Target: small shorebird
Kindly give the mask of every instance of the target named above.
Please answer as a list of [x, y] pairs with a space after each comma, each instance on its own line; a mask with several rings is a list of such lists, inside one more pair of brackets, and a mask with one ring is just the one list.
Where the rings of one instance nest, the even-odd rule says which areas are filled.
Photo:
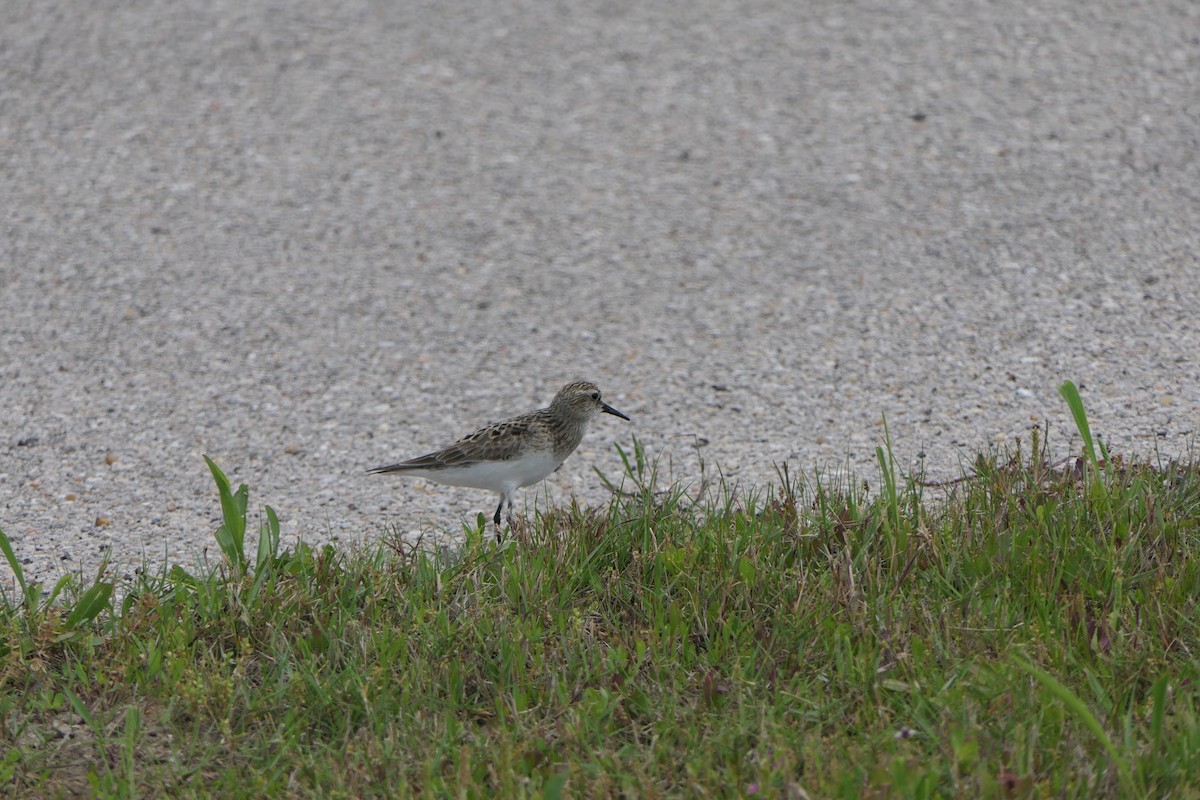
[[537, 483], [556, 470], [580, 443], [590, 420], [602, 411], [629, 421], [627, 416], [602, 401], [599, 389], [591, 382], [581, 381], [565, 385], [546, 408], [486, 426], [442, 450], [396, 464], [370, 469], [370, 473], [396, 473], [424, 478], [441, 484], [490, 490], [501, 496], [493, 520], [498, 529], [505, 504], [508, 508], [507, 521], [512, 524], [513, 497], [517, 489]]

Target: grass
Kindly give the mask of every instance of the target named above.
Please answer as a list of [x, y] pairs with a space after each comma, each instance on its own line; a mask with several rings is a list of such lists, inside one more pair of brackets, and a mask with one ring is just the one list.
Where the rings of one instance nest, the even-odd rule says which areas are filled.
[[637, 797], [1200, 797], [1200, 658], [1200, 467], [1124, 462], [1102, 450], [1063, 468], [1049, 463], [1038, 435], [1023, 447], [979, 457], [971, 476], [936, 487], [897, 474], [889, 446], [880, 448], [877, 486], [856, 480], [799, 481], [783, 466], [776, 485], [740, 491], [723, 484], [663, 488], [639, 444], [620, 451], [626, 474], [607, 481], [620, 490], [606, 509], [562, 508], [535, 516], [498, 545], [481, 520], [458, 549], [426, 549], [396, 540], [356, 552], [279, 547], [276, 516], [267, 508], [254, 558], [246, 557], [248, 490], [235, 490], [211, 460], [225, 521], [216, 536], [225, 564], [199, 576], [175, 567], [116, 594], [105, 581], [63, 581], [49, 593], [27, 583], [2, 533], [0, 547], [17, 577], [17, 591], [0, 605], [0, 791], [8, 796]]

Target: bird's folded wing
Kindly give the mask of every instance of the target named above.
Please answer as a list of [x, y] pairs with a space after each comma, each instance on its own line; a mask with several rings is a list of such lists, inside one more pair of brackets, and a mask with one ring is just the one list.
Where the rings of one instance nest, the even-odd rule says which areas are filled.
[[505, 423], [509, 430], [496, 426], [482, 429], [456, 442], [443, 450], [428, 454], [403, 462], [370, 470], [374, 473], [397, 472], [412, 470], [434, 470], [455, 467], [466, 467], [482, 461], [505, 461], [516, 457], [522, 453], [526, 444], [525, 439], [526, 425], [514, 430], [511, 423]]

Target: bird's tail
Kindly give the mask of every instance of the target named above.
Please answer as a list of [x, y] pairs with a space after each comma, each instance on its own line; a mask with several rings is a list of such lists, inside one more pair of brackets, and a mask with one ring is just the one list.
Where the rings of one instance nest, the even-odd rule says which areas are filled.
[[379, 474], [395, 472], [402, 472], [417, 468], [410, 464], [399, 463], [395, 464], [368, 469], [367, 474]]

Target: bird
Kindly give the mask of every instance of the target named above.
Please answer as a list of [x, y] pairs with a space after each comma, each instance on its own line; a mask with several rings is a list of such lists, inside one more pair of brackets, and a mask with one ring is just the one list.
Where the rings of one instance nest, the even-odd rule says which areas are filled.
[[402, 462], [370, 469], [369, 473], [420, 477], [440, 484], [490, 490], [500, 496], [493, 520], [498, 532], [496, 538], [501, 539], [500, 520], [507, 504], [507, 523], [512, 526], [513, 498], [517, 489], [533, 485], [557, 470], [580, 443], [589, 423], [597, 414], [605, 413], [630, 421], [629, 417], [604, 402], [596, 384], [588, 381], [576, 381], [563, 386], [546, 408], [487, 425], [441, 450]]

